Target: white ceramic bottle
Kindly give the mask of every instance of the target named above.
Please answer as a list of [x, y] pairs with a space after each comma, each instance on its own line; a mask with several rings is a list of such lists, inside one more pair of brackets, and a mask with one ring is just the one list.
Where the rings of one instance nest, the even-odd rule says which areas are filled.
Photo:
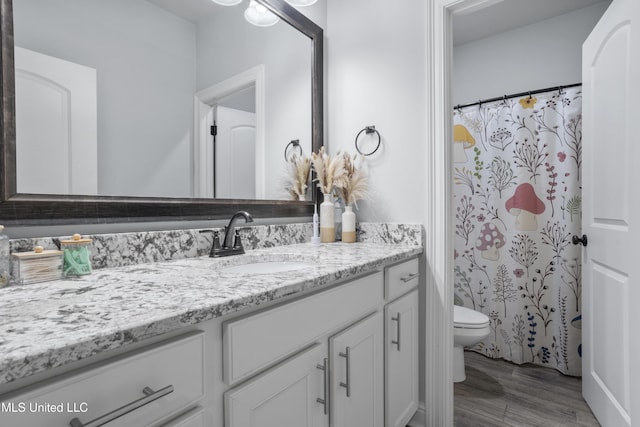
[[356, 216], [351, 205], [348, 206], [345, 206], [345, 210], [342, 214], [342, 242], [347, 243], [354, 243], [356, 240]]
[[335, 242], [335, 218], [333, 198], [331, 193], [325, 193], [323, 201], [320, 206], [320, 230], [321, 242], [326, 243]]

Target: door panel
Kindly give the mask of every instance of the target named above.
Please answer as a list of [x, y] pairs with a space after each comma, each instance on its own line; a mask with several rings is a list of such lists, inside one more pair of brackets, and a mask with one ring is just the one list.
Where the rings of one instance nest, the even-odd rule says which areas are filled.
[[333, 427], [380, 427], [384, 425], [383, 414], [384, 410], [383, 399], [383, 314], [378, 312], [357, 323], [343, 332], [330, 338], [331, 370], [331, 410]]
[[640, 93], [635, 77], [639, 73], [637, 53], [639, 47], [637, 32], [640, 7], [635, 0], [614, 0], [583, 46], [583, 146], [584, 168], [583, 191], [583, 232], [588, 235], [588, 246], [583, 249], [583, 394], [600, 423], [605, 427], [638, 425], [631, 402], [638, 401], [637, 390], [638, 370], [631, 361], [637, 360], [637, 338], [630, 333], [630, 325], [638, 325], [638, 282], [634, 242], [639, 236], [637, 229], [640, 212], [633, 171], [637, 155], [634, 138], [634, 126], [640, 116], [637, 100]]
[[255, 155], [256, 143], [255, 132], [256, 120], [255, 113], [251, 113], [226, 107], [216, 106], [216, 118], [218, 129], [218, 134], [216, 139], [215, 170], [215, 198], [256, 199], [256, 180]]
[[225, 426], [230, 427], [325, 427], [327, 422], [323, 404], [316, 400], [324, 396], [324, 372], [317, 367], [323, 363], [326, 352], [326, 345], [316, 345], [256, 378], [225, 393]]
[[419, 359], [418, 339], [419, 319], [419, 306], [418, 291], [417, 289], [389, 304], [385, 309], [385, 321], [386, 387], [385, 406], [386, 427], [405, 427], [417, 410], [419, 403]]
[[16, 86], [16, 125], [17, 191], [21, 193], [97, 195], [97, 93], [96, 70], [91, 68], [29, 50], [15, 47]]

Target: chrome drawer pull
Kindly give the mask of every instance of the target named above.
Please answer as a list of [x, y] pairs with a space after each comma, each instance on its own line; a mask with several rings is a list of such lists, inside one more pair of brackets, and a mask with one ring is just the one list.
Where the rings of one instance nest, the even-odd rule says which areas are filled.
[[346, 396], [349, 397], [351, 396], [351, 391], [350, 368], [350, 347], [346, 347], [346, 351], [345, 353], [341, 352], [340, 351], [339, 356], [347, 358], [346, 359], [346, 382], [341, 382], [338, 384], [342, 387], [346, 388]]
[[398, 312], [396, 317], [392, 317], [391, 320], [397, 322], [397, 339], [396, 341], [392, 340], [391, 343], [397, 345], [397, 351], [400, 351], [400, 343], [401, 323], [401, 316], [400, 312]]
[[323, 358], [323, 364], [318, 364], [316, 368], [323, 371], [323, 377], [324, 387], [323, 398], [317, 398], [316, 401], [324, 406], [324, 414], [327, 415], [328, 413], [328, 395], [329, 381], [328, 374], [329, 376], [328, 367], [328, 358]]
[[72, 419], [69, 423], [71, 427], [97, 427], [108, 423], [114, 420], [154, 401], [174, 391], [174, 385], [169, 385], [159, 390], [155, 391], [148, 387], [143, 388], [143, 392], [145, 396], [127, 404], [117, 409], [95, 419], [85, 424], [82, 423], [77, 417]]
[[419, 276], [419, 273], [415, 273], [413, 274], [409, 274], [402, 277], [399, 279], [403, 282], [406, 283], [410, 281]]

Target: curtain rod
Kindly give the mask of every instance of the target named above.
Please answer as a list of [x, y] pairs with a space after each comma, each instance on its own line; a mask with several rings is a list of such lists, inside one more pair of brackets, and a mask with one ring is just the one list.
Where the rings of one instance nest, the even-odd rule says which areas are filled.
[[581, 83], [576, 83], [572, 84], [552, 87], [533, 91], [523, 92], [509, 95], [505, 95], [501, 97], [497, 97], [483, 100], [479, 100], [478, 102], [461, 105], [459, 104], [453, 107], [455, 109], [459, 109], [476, 105], [481, 105], [487, 103], [503, 100], [510, 98], [520, 97], [525, 96], [530, 96], [536, 94], [553, 91], [556, 90], [560, 91], [563, 89], [575, 87], [583, 85]]

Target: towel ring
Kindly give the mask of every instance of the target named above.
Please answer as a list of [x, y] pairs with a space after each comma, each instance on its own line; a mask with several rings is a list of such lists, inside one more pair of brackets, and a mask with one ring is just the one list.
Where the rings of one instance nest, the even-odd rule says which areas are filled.
[[[373, 154], [379, 149], [381, 142], [381, 136], [379, 132], [375, 129], [375, 126], [366, 126], [366, 127], [357, 133], [355, 140], [355, 147], [358, 152], [359, 153], [364, 156], [369, 156]], [[358, 145], [358, 140], [359, 136], [364, 132], [366, 133], [364, 134], [370, 134], [374, 133], [377, 134], [378, 141], [377, 145], [375, 149], [369, 153], [363, 153], [360, 149]]]
[[295, 149], [297, 147], [301, 157], [302, 157], [303, 153], [303, 152], [302, 148], [298, 139], [289, 142], [286, 146], [284, 152], [284, 157], [287, 162], [291, 161], [290, 160], [290, 156], [288, 154], [290, 148], [294, 148]]

